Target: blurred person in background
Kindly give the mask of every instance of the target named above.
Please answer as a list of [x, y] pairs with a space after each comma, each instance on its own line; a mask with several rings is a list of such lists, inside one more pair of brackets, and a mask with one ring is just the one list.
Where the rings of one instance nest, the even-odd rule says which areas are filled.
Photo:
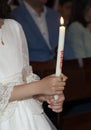
[[69, 25], [68, 25], [66, 34], [65, 39], [65, 46], [64, 55], [64, 59], [79, 59], [84, 58], [91, 57], [91, 0], [75, 0], [74, 3], [72, 11], [72, 14]]
[[24, 30], [27, 40], [29, 52], [29, 60], [35, 62], [33, 61], [38, 61], [42, 62], [49, 61], [53, 59], [54, 59], [55, 55], [56, 55], [55, 50], [57, 46], [58, 42], [59, 24], [59, 14], [54, 10], [43, 5], [47, 1], [39, 0], [25, 0], [19, 7], [14, 10], [13, 10], [11, 14], [12, 18], [16, 19], [22, 26]]
[[69, 22], [72, 10], [72, 8], [73, 0], [59, 0], [58, 9], [58, 10], [60, 14], [64, 19], [64, 25], [66, 25], [67, 26]]

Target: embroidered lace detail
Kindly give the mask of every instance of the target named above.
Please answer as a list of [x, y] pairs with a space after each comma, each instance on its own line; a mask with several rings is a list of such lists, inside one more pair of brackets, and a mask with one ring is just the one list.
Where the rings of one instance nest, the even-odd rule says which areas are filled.
[[14, 84], [10, 84], [4, 85], [0, 84], [0, 122], [4, 120], [8, 120], [6, 119], [9, 118], [12, 114], [14, 112], [16, 103], [14, 102], [8, 104], [9, 100], [10, 97], [14, 86]]
[[8, 103], [8, 101], [11, 95], [12, 89], [13, 91], [13, 86], [9, 85], [4, 85], [0, 84], [0, 114], [4, 109], [5, 107]]
[[13, 89], [15, 85], [22, 84], [23, 83], [22, 79], [21, 74], [18, 74], [16, 75], [3, 80], [0, 79], [0, 83], [1, 81], [0, 86], [0, 121], [6, 120], [12, 115], [15, 110], [16, 103], [17, 101], [9, 103], [8, 103]]

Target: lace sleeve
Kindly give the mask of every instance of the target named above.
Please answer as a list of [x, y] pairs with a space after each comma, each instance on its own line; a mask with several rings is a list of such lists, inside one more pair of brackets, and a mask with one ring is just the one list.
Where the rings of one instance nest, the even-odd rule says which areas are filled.
[[11, 93], [13, 89], [13, 85], [14, 87], [13, 83], [11, 86], [11, 84], [3, 85], [0, 83], [0, 114], [1, 114], [3, 110], [4, 112], [4, 110], [8, 104], [11, 94]]

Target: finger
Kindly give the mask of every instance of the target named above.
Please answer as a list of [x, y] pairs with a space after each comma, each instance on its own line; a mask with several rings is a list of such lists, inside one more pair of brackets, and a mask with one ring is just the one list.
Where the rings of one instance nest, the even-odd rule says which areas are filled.
[[63, 93], [62, 95], [58, 95], [58, 99], [53, 101], [55, 102], [53, 103], [59, 103], [64, 101], [65, 99], [65, 97]]
[[50, 96], [45, 96], [48, 98], [46, 98], [49, 103], [53, 103], [52, 102], [54, 103], [63, 101], [65, 98], [63, 92], [64, 91], [60, 91], [60, 95], [58, 95], [58, 99], [56, 100], [54, 99], [54, 95]]
[[61, 81], [65, 81], [69, 78], [63, 74], [61, 74], [60, 78], [61, 76]]
[[63, 100], [59, 102], [50, 102], [49, 105], [54, 106], [60, 106], [65, 102]]
[[63, 107], [62, 103], [60, 106], [53, 106], [49, 105], [47, 106], [55, 112], [61, 112], [63, 108]]
[[56, 109], [58, 110], [52, 109], [52, 111], [57, 113], [62, 112], [63, 108], [59, 109]]

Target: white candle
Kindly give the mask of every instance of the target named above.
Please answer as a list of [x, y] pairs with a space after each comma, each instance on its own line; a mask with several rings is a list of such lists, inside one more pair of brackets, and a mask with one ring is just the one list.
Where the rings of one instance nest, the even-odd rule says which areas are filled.
[[[62, 70], [63, 56], [64, 50], [64, 46], [65, 32], [65, 26], [63, 25], [64, 23], [63, 17], [61, 17], [60, 20], [61, 26], [59, 28], [59, 38], [58, 45], [57, 56], [56, 69], [56, 76], [61, 76]], [[55, 100], [58, 98], [58, 95], [56, 95], [54, 96]]]

